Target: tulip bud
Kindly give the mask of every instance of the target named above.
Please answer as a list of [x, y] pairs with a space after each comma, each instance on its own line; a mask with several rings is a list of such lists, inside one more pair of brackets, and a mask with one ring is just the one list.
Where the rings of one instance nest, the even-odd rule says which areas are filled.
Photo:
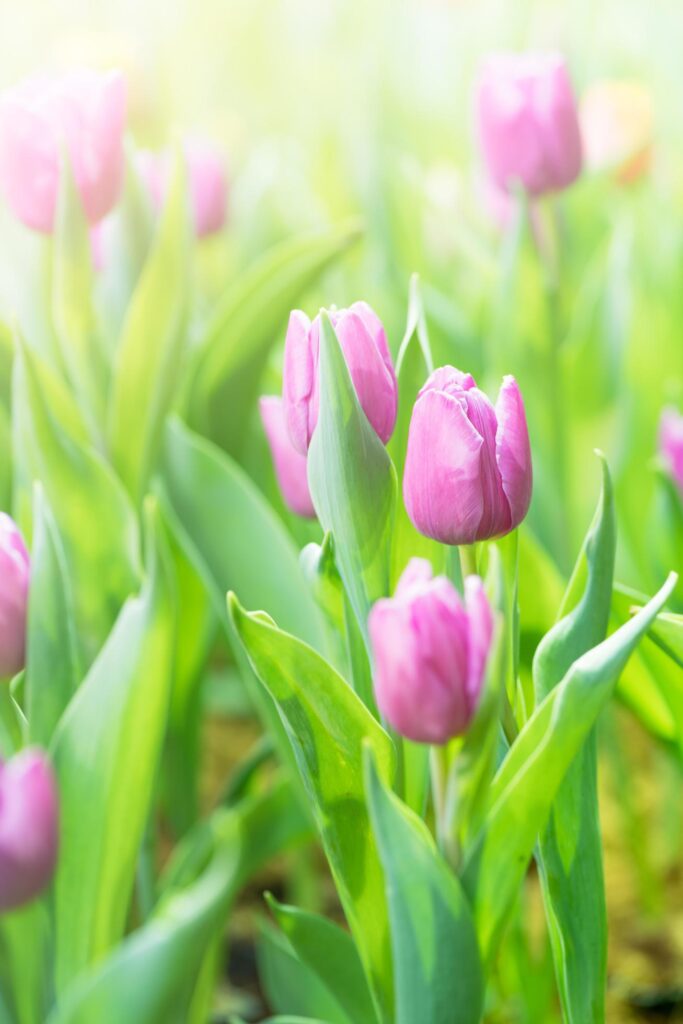
[[433, 578], [430, 562], [413, 558], [404, 571], [392, 598], [379, 600], [372, 608], [369, 619], [369, 629], [375, 667], [375, 695], [380, 712], [399, 734], [419, 742], [442, 744], [466, 731], [477, 707], [493, 633], [493, 616], [480, 579], [473, 575], [466, 578], [464, 605], [452, 583], [444, 576]]
[[30, 228], [46, 233], [53, 229], [58, 194], [62, 152], [66, 149], [74, 178], [88, 221], [95, 224], [112, 209], [118, 199], [124, 175], [123, 135], [125, 123], [126, 91], [124, 79], [118, 71], [102, 74], [90, 71], [79, 71], [60, 76], [46, 76], [29, 79], [5, 93], [0, 102], [0, 179], [7, 202], [17, 217]]
[[277, 396], [262, 396], [259, 403], [259, 409], [270, 448], [278, 484], [286, 505], [294, 512], [302, 517], [315, 518], [315, 513], [307, 481], [307, 458], [293, 446], [286, 426], [282, 399]]
[[7, 762], [0, 762], [0, 911], [11, 910], [35, 898], [49, 883], [53, 874], [58, 850], [58, 798], [55, 779], [47, 756], [38, 749], [26, 749]]
[[662, 414], [660, 422], [659, 435], [659, 447], [661, 456], [667, 468], [683, 498], [683, 416], [672, 408], [666, 408]]
[[[225, 224], [227, 203], [227, 182], [223, 155], [210, 141], [197, 138], [190, 138], [184, 141], [183, 150], [187, 166], [189, 192], [195, 235], [201, 238], [220, 231]], [[158, 211], [163, 207], [169, 186], [171, 163], [169, 153], [141, 152], [138, 156], [138, 165], [155, 207]]]
[[517, 182], [532, 196], [566, 188], [579, 176], [582, 161], [581, 142], [577, 111], [569, 75], [563, 58], [556, 54], [509, 55], [492, 56], [485, 62], [480, 77], [477, 96], [477, 118], [482, 148], [491, 178], [497, 187], [508, 190]]
[[472, 376], [447, 366], [433, 372], [420, 392], [411, 417], [403, 482], [404, 501], [409, 517], [417, 529], [426, 536], [451, 545], [469, 544], [505, 534], [518, 526], [528, 511], [532, 487], [532, 464], [524, 405], [515, 379], [509, 375], [504, 378], [495, 409], [485, 394], [478, 389]]
[[12, 676], [24, 668], [27, 608], [30, 570], [30, 559], [21, 534], [14, 522], [7, 514], [0, 512], [0, 678]]
[[[388, 441], [394, 429], [397, 410], [397, 383], [383, 325], [368, 303], [357, 302], [347, 309], [330, 311], [329, 315], [334, 327], [362, 409], [383, 443]], [[319, 397], [318, 364], [319, 355], [320, 317], [316, 317], [312, 323], [303, 312], [296, 310], [291, 313], [285, 342], [283, 392], [286, 420], [292, 442], [303, 455], [307, 452], [318, 419]]]

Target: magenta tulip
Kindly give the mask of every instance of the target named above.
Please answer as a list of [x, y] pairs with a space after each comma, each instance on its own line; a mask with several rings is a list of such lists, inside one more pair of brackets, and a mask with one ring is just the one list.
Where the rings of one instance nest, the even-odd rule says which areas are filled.
[[683, 497], [683, 416], [672, 408], [667, 408], [662, 414], [660, 422], [659, 439], [659, 445], [660, 453], [669, 473]]
[[286, 426], [282, 399], [278, 396], [262, 396], [259, 403], [260, 413], [270, 448], [277, 479], [284, 501], [292, 511], [303, 517], [314, 518], [315, 513], [307, 481], [307, 458], [298, 451], [293, 445]]
[[581, 138], [577, 108], [566, 64], [559, 54], [494, 55], [486, 60], [480, 76], [477, 97], [477, 116], [481, 144], [490, 176], [497, 187], [508, 190], [518, 182], [532, 197], [565, 188], [579, 176], [582, 163]]
[[0, 762], [0, 911], [12, 910], [35, 898], [49, 884], [55, 868], [58, 846], [58, 797], [55, 779], [47, 756], [38, 749], [26, 749], [6, 762]]
[[[183, 147], [187, 168], [189, 193], [195, 234], [201, 238], [218, 232], [223, 228], [226, 218], [228, 185], [223, 154], [216, 146], [207, 140], [193, 137], [185, 140]], [[155, 207], [159, 211], [165, 202], [171, 173], [170, 153], [141, 152], [138, 156], [138, 165]]]
[[424, 535], [450, 545], [469, 544], [505, 534], [518, 526], [528, 511], [532, 487], [532, 464], [524, 404], [515, 379], [509, 375], [504, 378], [495, 408], [485, 394], [478, 389], [472, 376], [447, 366], [433, 372], [423, 387], [414, 406], [410, 425], [403, 483], [404, 505], [413, 524]]
[[[347, 309], [330, 311], [329, 315], [340, 343], [359, 402], [369, 421], [384, 444], [388, 441], [394, 429], [397, 410], [397, 382], [384, 328], [379, 318], [366, 302], [356, 302]], [[319, 354], [320, 318], [316, 317], [312, 323], [302, 311], [295, 310], [290, 315], [285, 344], [283, 390], [286, 420], [292, 441], [299, 452], [307, 452], [318, 419], [319, 397], [318, 364]]]
[[419, 742], [441, 744], [465, 732], [477, 708], [493, 632], [493, 615], [480, 578], [473, 576], [466, 578], [464, 605], [454, 587], [445, 576], [433, 577], [430, 562], [413, 558], [400, 578], [394, 597], [377, 601], [370, 612], [369, 627], [375, 670], [375, 694], [380, 713], [399, 734]]
[[118, 71], [102, 74], [90, 71], [79, 71], [60, 76], [46, 76], [29, 79], [6, 92], [0, 101], [0, 179], [7, 202], [17, 217], [30, 228], [46, 233], [53, 229], [58, 194], [62, 153], [66, 151], [88, 221], [95, 224], [112, 209], [119, 197], [124, 171], [123, 137], [125, 124], [126, 92], [124, 79]]
[[0, 512], [0, 678], [12, 676], [24, 668], [27, 609], [30, 571], [30, 559], [21, 534], [15, 523], [7, 514]]

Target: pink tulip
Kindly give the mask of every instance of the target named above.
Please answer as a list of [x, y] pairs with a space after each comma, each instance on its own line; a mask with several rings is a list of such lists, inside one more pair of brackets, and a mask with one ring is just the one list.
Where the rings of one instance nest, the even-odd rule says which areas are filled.
[[375, 694], [380, 712], [399, 734], [419, 742], [442, 744], [466, 731], [477, 707], [493, 633], [493, 616], [480, 579], [474, 575], [466, 578], [464, 605], [450, 581], [442, 576], [433, 578], [430, 562], [422, 559], [412, 559], [402, 575], [393, 598], [379, 600], [372, 608], [369, 619], [369, 629], [375, 667]]
[[532, 464], [524, 405], [515, 379], [509, 375], [504, 378], [495, 409], [485, 394], [478, 389], [472, 376], [447, 366], [433, 372], [419, 394], [411, 418], [403, 483], [404, 501], [409, 517], [417, 529], [425, 535], [450, 545], [468, 544], [505, 534], [518, 526], [528, 511], [532, 487]]
[[123, 136], [125, 123], [126, 91], [124, 79], [118, 71], [102, 74], [91, 71], [79, 71], [60, 76], [45, 76], [29, 79], [6, 92], [0, 101], [0, 179], [7, 202], [17, 217], [30, 228], [46, 233], [53, 229], [58, 194], [62, 152], [66, 151], [88, 221], [95, 224], [110, 211], [118, 199], [124, 174]]
[[[227, 204], [227, 180], [223, 155], [209, 140], [190, 138], [185, 141], [183, 148], [187, 164], [188, 182], [195, 234], [200, 238], [220, 231], [225, 224]], [[171, 169], [170, 153], [154, 153], [146, 151], [138, 154], [138, 165], [156, 209], [162, 209], [167, 194]]]
[[659, 449], [666, 466], [683, 497], [683, 416], [672, 408], [666, 408], [662, 414], [660, 422], [659, 439]]
[[479, 81], [477, 97], [477, 117], [482, 148], [491, 178], [497, 187], [508, 190], [518, 182], [531, 196], [566, 188], [579, 176], [582, 160], [581, 139], [576, 104], [568, 72], [563, 58], [556, 54], [509, 55], [490, 56], [484, 64]]
[[27, 608], [30, 572], [30, 559], [21, 534], [14, 522], [7, 514], [0, 512], [0, 678], [14, 675], [24, 667]]
[[[331, 311], [329, 315], [337, 335], [361, 406], [370, 423], [384, 444], [388, 441], [394, 429], [397, 411], [397, 383], [383, 325], [368, 303], [358, 301], [347, 309]], [[318, 362], [319, 354], [320, 318], [316, 317], [312, 323], [302, 311], [295, 310], [290, 315], [285, 344], [283, 383], [283, 395], [286, 420], [292, 442], [303, 455], [307, 452], [318, 419], [319, 401]]]
[[49, 884], [55, 868], [58, 846], [58, 797], [55, 779], [47, 756], [38, 749], [26, 749], [6, 762], [0, 762], [0, 911], [10, 910], [32, 900]]
[[284, 501], [292, 511], [303, 517], [314, 518], [315, 513], [307, 481], [307, 458], [293, 446], [287, 430], [282, 399], [278, 396], [262, 396], [259, 403], [259, 410], [270, 447], [276, 475]]

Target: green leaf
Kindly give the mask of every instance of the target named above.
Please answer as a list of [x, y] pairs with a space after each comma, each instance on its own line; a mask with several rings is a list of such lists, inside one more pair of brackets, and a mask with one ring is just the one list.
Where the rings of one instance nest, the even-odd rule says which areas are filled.
[[676, 582], [676, 575], [672, 573], [657, 595], [632, 619], [599, 645], [580, 657], [535, 711], [510, 749], [493, 782], [490, 795], [490, 809], [481, 832], [469, 851], [464, 879], [473, 904], [479, 940], [485, 965], [490, 963], [527, 867], [538, 833], [543, 830], [565, 775], [612, 693], [618, 678], [631, 653], [671, 594]]
[[25, 679], [25, 704], [28, 727], [28, 741], [45, 747], [49, 745], [55, 727], [81, 679], [74, 628], [71, 588], [62, 543], [41, 486], [37, 484], [35, 490], [34, 530], [31, 558], [31, 581], [28, 612]]
[[383, 875], [364, 800], [362, 769], [362, 741], [367, 740], [376, 753], [379, 772], [388, 782], [395, 766], [392, 742], [346, 682], [311, 648], [278, 628], [259, 614], [247, 614], [232, 595], [229, 604], [233, 625], [255, 671], [275, 701], [293, 749], [298, 769], [309, 799], [346, 916], [369, 977], [381, 1021], [391, 1021], [393, 1000]]
[[273, 1010], [302, 1015], [294, 1019], [308, 1020], [312, 1017], [322, 1019], [331, 1024], [352, 1024], [350, 1020], [340, 1008], [323, 983], [306, 962], [299, 958], [286, 936], [265, 921], [260, 921], [257, 944], [259, 978], [269, 1006]]
[[471, 910], [455, 875], [438, 852], [426, 825], [393, 794], [382, 780], [371, 752], [367, 749], [365, 761], [365, 785], [372, 823], [386, 877], [386, 891], [391, 927], [397, 1024], [413, 1024], [418, 1021], [428, 1021], [432, 1024], [479, 1024], [483, 1007], [483, 980], [477, 940]]
[[44, 900], [40, 899], [0, 917], [0, 1021], [5, 1024], [5, 1019], [2, 1015], [3, 997], [7, 997], [15, 1010], [7, 1019], [7, 1024], [43, 1024], [49, 997], [49, 979], [47, 969], [50, 935], [50, 923], [48, 911]]
[[319, 368], [320, 406], [318, 421], [308, 452], [308, 475], [313, 500], [321, 525], [333, 535], [337, 566], [363, 636], [367, 639], [367, 618], [371, 605], [389, 591], [391, 537], [396, 499], [396, 475], [389, 455], [361, 408], [337, 337], [328, 315], [324, 310], [321, 314]]
[[278, 902], [271, 894], [267, 893], [266, 900], [280, 927], [289, 940], [298, 958], [310, 968], [332, 996], [349, 1021], [370, 1024], [377, 1020], [371, 996], [357, 950], [349, 934], [337, 925], [323, 917]]
[[186, 201], [185, 177], [182, 156], [177, 152], [170, 185], [169, 195], [151, 251], [132, 297], [123, 328], [115, 360], [109, 415], [109, 441], [113, 462], [136, 504], [142, 500], [149, 477], [155, 467], [166, 418], [175, 397], [183, 366], [183, 348], [186, 335], [189, 271], [189, 218]]
[[[586, 1024], [604, 1021], [607, 956], [607, 926], [597, 788], [597, 757], [595, 732], [589, 734], [558, 790], [548, 824], [540, 839], [538, 860], [564, 1019], [571, 1024]], [[607, 633], [611, 608], [616, 542], [616, 521], [611, 479], [605, 458], [601, 456], [603, 473], [602, 491], [596, 513], [567, 591], [562, 610], [564, 615], [540, 643], [534, 661], [534, 678], [537, 700], [542, 701], [561, 680], [579, 657], [603, 641]]]
[[53, 753], [61, 800], [61, 849], [54, 886], [56, 942], [55, 959], [56, 986], [59, 993], [87, 966], [105, 954], [123, 935], [138, 853], [148, 816], [162, 746], [172, 682], [175, 629], [175, 600], [167, 563], [168, 554], [160, 544], [157, 514], [153, 505], [148, 507], [146, 580], [139, 595], [128, 599], [103, 649], [65, 713], [54, 736]]
[[271, 348], [285, 327], [289, 313], [299, 299], [327, 267], [360, 238], [359, 226], [354, 224], [298, 238], [281, 244], [269, 251], [252, 267], [230, 284], [211, 315], [196, 349], [188, 397], [190, 425], [210, 437], [233, 455], [240, 454], [244, 439], [244, 425], [254, 406], [261, 377]]

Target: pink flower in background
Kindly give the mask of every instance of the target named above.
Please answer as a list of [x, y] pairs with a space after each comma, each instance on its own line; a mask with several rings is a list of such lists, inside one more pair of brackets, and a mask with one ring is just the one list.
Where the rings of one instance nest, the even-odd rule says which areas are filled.
[[[199, 237], [204, 237], [220, 231], [226, 222], [228, 188], [224, 156], [220, 150], [208, 140], [192, 137], [184, 141], [183, 150], [187, 164], [188, 184], [195, 234]], [[144, 151], [138, 155], [138, 165], [155, 207], [159, 211], [163, 206], [168, 188], [171, 166], [171, 158], [169, 152], [159, 153]]]
[[83, 70], [57, 76], [45, 76], [28, 79], [6, 92], [0, 100], [0, 179], [5, 197], [14, 214], [29, 227], [48, 234], [53, 228], [58, 194], [62, 151], [67, 154], [87, 218], [95, 224], [112, 209], [119, 197], [124, 171], [123, 137], [125, 124], [126, 88], [122, 75], [116, 71], [104, 74]]
[[662, 414], [660, 422], [659, 435], [659, 450], [668, 470], [683, 497], [683, 416], [672, 408], [666, 408]]
[[286, 426], [283, 403], [279, 396], [262, 396], [259, 402], [260, 413], [270, 448], [277, 479], [284, 501], [289, 508], [298, 515], [309, 518], [314, 518], [316, 513], [311, 498], [307, 478], [307, 458], [298, 451], [293, 445]]
[[[331, 311], [329, 315], [340, 343], [359, 402], [369, 421], [384, 444], [388, 441], [394, 429], [397, 411], [397, 381], [382, 322], [366, 302], [356, 302], [347, 309]], [[320, 318], [316, 317], [312, 323], [302, 311], [295, 310], [290, 315], [285, 344], [283, 383], [283, 393], [286, 421], [292, 441], [299, 452], [307, 452], [318, 418], [319, 396], [318, 370]]]
[[0, 512], [0, 678], [14, 675], [24, 667], [27, 608], [30, 573], [30, 558], [21, 534], [15, 523], [7, 514]]
[[403, 573], [393, 598], [379, 600], [372, 608], [369, 619], [369, 629], [375, 668], [375, 693], [379, 710], [398, 733], [414, 741], [442, 744], [466, 730], [477, 708], [493, 632], [493, 615], [480, 578], [473, 576], [466, 578], [464, 604], [451, 582], [443, 576], [433, 578], [431, 565], [424, 559], [412, 559]]
[[0, 762], [0, 911], [6, 911], [20, 906], [35, 898], [49, 884], [54, 871], [58, 849], [58, 797], [55, 779], [47, 756], [41, 750], [28, 748], [6, 762]]
[[516, 380], [509, 375], [504, 378], [495, 408], [486, 394], [479, 390], [472, 376], [447, 365], [433, 372], [419, 393], [411, 418], [403, 483], [404, 501], [409, 517], [417, 529], [425, 535], [450, 545], [469, 544], [507, 533], [519, 525], [528, 511], [532, 488], [532, 463], [524, 405]]
[[563, 58], [557, 54], [492, 55], [485, 61], [480, 75], [477, 93], [477, 116], [480, 139], [490, 178], [499, 189], [510, 190], [517, 182], [532, 196], [566, 188], [579, 176], [582, 162], [581, 139], [576, 105], [569, 75]]

